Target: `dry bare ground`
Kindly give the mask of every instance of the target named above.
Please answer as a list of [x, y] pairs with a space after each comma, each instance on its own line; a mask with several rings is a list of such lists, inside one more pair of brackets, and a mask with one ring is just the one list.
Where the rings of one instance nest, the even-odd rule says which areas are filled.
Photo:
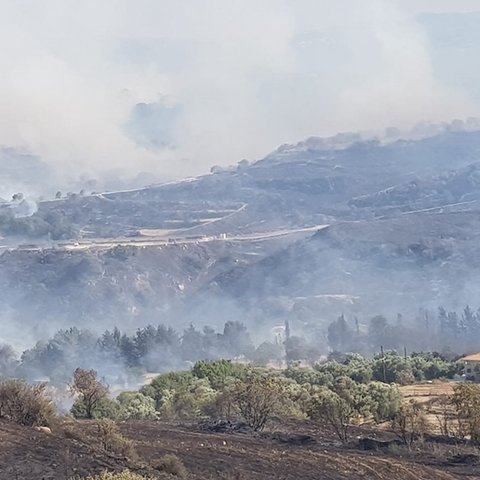
[[409, 385], [400, 387], [400, 390], [406, 400], [414, 400], [419, 403], [424, 407], [430, 431], [435, 434], [444, 434], [446, 429], [450, 432], [454, 432], [458, 430], [458, 425], [455, 413], [452, 406], [449, 401], [449, 397], [454, 393], [454, 387], [457, 382], [449, 381], [434, 381], [434, 382]]
[[[222, 474], [234, 474], [245, 480], [267, 479], [288, 480], [308, 479], [329, 480], [383, 479], [416, 480], [446, 480], [479, 478], [477, 467], [470, 465], [455, 466], [444, 458], [430, 458], [423, 464], [416, 460], [378, 452], [364, 452], [352, 447], [340, 447], [327, 432], [320, 433], [313, 424], [297, 424], [291, 426], [292, 433], [286, 433], [282, 436], [267, 434], [213, 433], [202, 431], [196, 426], [179, 425], [160, 422], [132, 422], [119, 425], [123, 434], [133, 440], [138, 458], [128, 458], [102, 451], [96, 434], [96, 426], [91, 422], [70, 422], [53, 427], [52, 435], [32, 429], [0, 423], [0, 480], [14, 479], [37, 480], [65, 479], [72, 476], [98, 473], [105, 469], [116, 471], [126, 468], [143, 473], [155, 473], [150, 466], [156, 463], [166, 454], [173, 453], [183, 461], [190, 472], [192, 479], [209, 479], [223, 478]], [[295, 436], [293, 432], [309, 435], [312, 441], [306, 444], [289, 440]], [[357, 432], [374, 435], [372, 431]]]
[[420, 383], [398, 387], [405, 398], [409, 399], [413, 399], [421, 403], [427, 403], [433, 398], [447, 397], [453, 394], [453, 389], [457, 382], [450, 381], [440, 382]]

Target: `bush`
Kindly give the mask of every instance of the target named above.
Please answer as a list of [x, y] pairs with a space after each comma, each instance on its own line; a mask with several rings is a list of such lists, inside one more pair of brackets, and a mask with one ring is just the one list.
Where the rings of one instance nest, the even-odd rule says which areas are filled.
[[218, 392], [203, 406], [202, 413], [214, 420], [234, 421], [239, 416], [238, 406], [236, 405], [233, 393], [233, 387], [225, 387], [222, 391]]
[[0, 382], [0, 418], [18, 424], [28, 426], [45, 426], [49, 425], [55, 416], [55, 407], [45, 393], [46, 384], [34, 385], [29, 385], [25, 382], [21, 380], [4, 380]]
[[284, 385], [277, 378], [254, 374], [248, 378], [245, 382], [237, 382], [233, 390], [233, 398], [236, 405], [242, 416], [247, 424], [256, 431], [262, 431], [273, 415], [278, 411], [283, 399], [284, 391]]
[[186, 479], [188, 476], [188, 472], [182, 460], [175, 455], [171, 454], [166, 454], [168, 455], [164, 455], [154, 467], [156, 470], [172, 475], [181, 479]]
[[247, 370], [243, 365], [235, 364], [228, 360], [219, 360], [217, 361], [198, 361], [194, 366], [192, 370], [193, 375], [200, 379], [206, 378], [214, 389], [220, 389], [225, 386], [229, 379], [235, 378], [238, 379], [244, 379]]
[[348, 432], [350, 424], [355, 412], [351, 404], [342, 398], [336, 393], [324, 387], [318, 387], [313, 395], [308, 413], [311, 419], [319, 422], [324, 425], [330, 425], [334, 430], [336, 434], [343, 443], [347, 442], [348, 438]]
[[[117, 420], [122, 418], [122, 409], [120, 404], [114, 400], [107, 398], [105, 398], [98, 401], [91, 415], [93, 419], [106, 419]], [[75, 419], [89, 419], [86, 408], [85, 403], [82, 399], [78, 398], [74, 403], [70, 411]]]
[[116, 424], [111, 420], [100, 420], [97, 424], [98, 438], [101, 444], [101, 447], [107, 452], [132, 458], [136, 456], [133, 441], [123, 436], [120, 432]]
[[147, 480], [148, 477], [145, 477], [135, 473], [126, 470], [120, 473], [104, 472], [99, 475], [86, 477], [84, 480]]
[[155, 403], [155, 408], [163, 418], [191, 419], [200, 416], [205, 405], [210, 403], [215, 394], [207, 378], [199, 379], [190, 372], [170, 372], [172, 373], [162, 374], [155, 378], [151, 384], [142, 388], [141, 393], [147, 397], [154, 399]]
[[130, 419], [140, 420], [145, 419], [156, 419], [158, 414], [155, 409], [155, 401], [151, 398], [146, 396], [139, 392], [123, 392], [116, 398], [120, 407], [120, 417], [127, 420]]
[[397, 386], [385, 384], [382, 382], [373, 382], [368, 385], [368, 393], [370, 397], [370, 411], [374, 419], [378, 423], [393, 419], [402, 405], [402, 396]]

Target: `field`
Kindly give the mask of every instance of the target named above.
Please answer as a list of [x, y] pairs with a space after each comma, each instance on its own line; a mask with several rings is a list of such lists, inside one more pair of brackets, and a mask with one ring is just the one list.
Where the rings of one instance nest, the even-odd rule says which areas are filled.
[[108, 470], [117, 471], [127, 468], [146, 474], [153, 474], [152, 466], [165, 454], [174, 453], [184, 462], [193, 479], [235, 479], [256, 480], [264, 479], [291, 480], [305, 479], [352, 480], [360, 479], [439, 480], [468, 479], [478, 478], [476, 463], [477, 459], [470, 456], [467, 462], [455, 456], [453, 447], [448, 447], [448, 453], [424, 455], [420, 458], [397, 452], [364, 451], [359, 448], [357, 437], [369, 436], [388, 440], [392, 434], [365, 429], [356, 429], [350, 446], [340, 446], [332, 434], [309, 423], [290, 424], [281, 431], [256, 434], [251, 432], [235, 433], [223, 433], [214, 431], [211, 426], [179, 424], [160, 422], [128, 422], [120, 425], [123, 435], [133, 440], [138, 457], [134, 459], [108, 453], [101, 449], [95, 423], [86, 421], [78, 422], [68, 421], [52, 428], [51, 434], [0, 422], [0, 480], [14, 479], [39, 480], [65, 479]]
[[447, 397], [453, 393], [453, 389], [456, 383], [454, 382], [432, 382], [428, 383], [420, 383], [411, 385], [401, 386], [400, 391], [406, 399], [413, 399], [421, 403], [427, 403], [434, 399], [443, 398]]
[[449, 397], [454, 393], [455, 382], [452, 381], [448, 382], [433, 382], [409, 385], [400, 387], [400, 390], [406, 400], [414, 400], [424, 407], [429, 428], [432, 433], [439, 434], [444, 434], [448, 432], [455, 432], [458, 425], [452, 407], [447, 401]]

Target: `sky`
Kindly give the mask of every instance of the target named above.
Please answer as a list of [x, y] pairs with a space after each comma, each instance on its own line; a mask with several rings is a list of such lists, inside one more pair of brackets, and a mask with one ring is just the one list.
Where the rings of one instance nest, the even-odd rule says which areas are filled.
[[[0, 146], [11, 147], [36, 155], [65, 178], [102, 176], [112, 171], [129, 176], [146, 170], [166, 179], [207, 173], [212, 165], [233, 165], [242, 159], [257, 160], [283, 143], [293, 143], [314, 135], [324, 136], [346, 131], [381, 129], [390, 126], [406, 128], [423, 121], [443, 121], [480, 115], [472, 68], [477, 59], [469, 61], [470, 50], [463, 49], [462, 64], [453, 72], [441, 62], [456, 57], [455, 51], [445, 58], [434, 42], [428, 26], [416, 16], [423, 12], [460, 13], [480, 11], [480, 2], [464, 0], [134, 0], [0, 0]], [[459, 81], [465, 63], [473, 82]]]

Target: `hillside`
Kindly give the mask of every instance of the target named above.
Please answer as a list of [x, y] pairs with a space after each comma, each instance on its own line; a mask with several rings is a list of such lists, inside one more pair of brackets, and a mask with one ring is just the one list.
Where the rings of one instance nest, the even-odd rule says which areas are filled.
[[436, 310], [440, 305], [458, 309], [476, 300], [473, 286], [477, 282], [480, 132], [447, 128], [428, 138], [390, 141], [364, 140], [354, 135], [341, 135], [328, 139], [312, 138], [294, 145], [285, 145], [255, 163], [240, 162], [237, 166], [197, 178], [137, 189], [115, 192], [71, 194], [37, 204], [39, 210], [30, 217], [15, 218], [12, 203], [1, 204], [3, 239], [0, 259], [4, 340], [15, 342], [16, 324], [21, 321], [31, 339], [43, 338], [57, 328], [74, 325], [102, 330], [118, 325], [131, 330], [148, 323], [222, 325], [227, 320], [239, 320], [264, 331], [288, 318], [300, 331], [310, 326], [321, 330], [342, 312], [365, 320], [378, 313], [408, 315], [412, 321], [420, 308]]
[[[447, 480], [476, 478], [476, 466], [456, 462], [454, 458], [425, 458], [423, 463], [380, 452], [366, 452], [356, 448], [335, 446], [335, 442], [329, 435], [308, 426], [293, 432], [262, 435], [202, 432], [198, 427], [158, 422], [128, 422], [121, 426], [122, 434], [133, 440], [140, 459], [132, 460], [102, 451], [96, 438], [94, 424], [84, 421], [56, 427], [51, 435], [25, 427], [21, 427], [0, 423], [0, 438], [2, 445], [0, 456], [0, 479], [20, 478], [27, 480], [68, 478], [72, 476], [99, 473], [106, 469], [113, 471], [120, 471], [126, 468], [143, 473], [156, 473], [149, 465], [155, 464], [164, 454], [173, 453], [183, 461], [194, 479], [213, 479], [232, 478], [259, 480], [277, 478], [292, 480], [300, 478], [315, 480], [358, 480], [367, 478], [379, 480], [397, 478], [404, 480]], [[300, 435], [309, 436], [309, 445], [299, 444]]]

